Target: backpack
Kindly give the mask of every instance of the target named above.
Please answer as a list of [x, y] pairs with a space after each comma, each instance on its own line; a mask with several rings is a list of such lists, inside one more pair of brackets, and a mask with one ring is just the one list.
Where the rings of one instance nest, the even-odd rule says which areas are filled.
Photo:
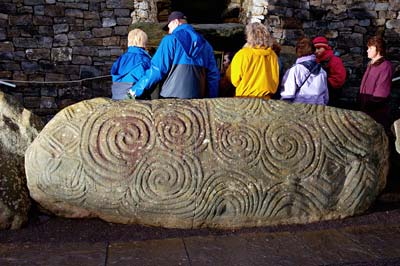
[[310, 61], [305, 61], [298, 63], [304, 66], [308, 69], [310, 73], [307, 75], [306, 79], [302, 82], [300, 87], [297, 88], [298, 92], [300, 90], [306, 81], [307, 81], [311, 74], [317, 75], [319, 74], [321, 69], [321, 65], [319, 64], [315, 61], [309, 60]]

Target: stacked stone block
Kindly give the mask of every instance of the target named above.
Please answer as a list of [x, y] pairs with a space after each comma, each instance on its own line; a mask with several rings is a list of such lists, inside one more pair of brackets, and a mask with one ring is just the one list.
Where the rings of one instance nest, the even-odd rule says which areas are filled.
[[[1, 87], [4, 91], [14, 94], [26, 107], [41, 115], [52, 116], [57, 111], [70, 103], [93, 97], [110, 95], [110, 78], [106, 77], [102, 79], [71, 83], [66, 81], [71, 81], [108, 75], [112, 63], [126, 49], [128, 28], [131, 23], [131, 13], [134, 7], [134, 1], [128, 0], [85, 0], [81, 1], [59, 0], [3, 0], [0, 6], [0, 79], [24, 81], [28, 83], [16, 83], [17, 87], [12, 89]], [[54, 81], [58, 83], [41, 83]]]

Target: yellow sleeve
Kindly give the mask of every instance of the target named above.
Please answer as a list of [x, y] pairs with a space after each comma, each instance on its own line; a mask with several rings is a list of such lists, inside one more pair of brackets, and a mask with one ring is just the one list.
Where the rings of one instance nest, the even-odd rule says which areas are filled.
[[273, 66], [271, 70], [272, 74], [272, 78], [274, 82], [274, 84], [271, 84], [271, 91], [273, 94], [277, 91], [279, 83], [279, 66], [278, 57], [273, 51], [272, 62], [272, 66]]
[[233, 58], [230, 67], [230, 71], [231, 83], [236, 87], [239, 85], [242, 79], [242, 69], [244, 68], [243, 63], [243, 56], [241, 52], [242, 51], [238, 51]]

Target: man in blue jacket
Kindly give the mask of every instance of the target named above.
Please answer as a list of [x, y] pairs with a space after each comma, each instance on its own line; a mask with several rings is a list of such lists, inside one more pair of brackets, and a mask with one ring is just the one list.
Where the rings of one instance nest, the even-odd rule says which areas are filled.
[[164, 98], [180, 98], [185, 99], [213, 97], [217, 97], [219, 80], [220, 76], [211, 45], [187, 23], [186, 17], [182, 12], [174, 11], [168, 16], [168, 24], [163, 28], [168, 30], [169, 34], [163, 38], [156, 52], [151, 61], [151, 67], [147, 70], [145, 75], [133, 86], [129, 92], [134, 97], [141, 96], [145, 89], [149, 89], [161, 80], [165, 79], [161, 88], [160, 96]]

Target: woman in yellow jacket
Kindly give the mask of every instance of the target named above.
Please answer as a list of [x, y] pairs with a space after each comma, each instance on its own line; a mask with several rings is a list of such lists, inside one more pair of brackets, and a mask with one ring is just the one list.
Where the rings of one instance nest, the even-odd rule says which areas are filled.
[[236, 87], [235, 97], [261, 97], [269, 100], [273, 94], [277, 91], [279, 80], [279, 65], [277, 56], [270, 46], [272, 45], [272, 40], [266, 26], [258, 22], [254, 23], [251, 23], [246, 26], [246, 43], [243, 48], [238, 51], [233, 58], [230, 67], [230, 76], [232, 84]]

